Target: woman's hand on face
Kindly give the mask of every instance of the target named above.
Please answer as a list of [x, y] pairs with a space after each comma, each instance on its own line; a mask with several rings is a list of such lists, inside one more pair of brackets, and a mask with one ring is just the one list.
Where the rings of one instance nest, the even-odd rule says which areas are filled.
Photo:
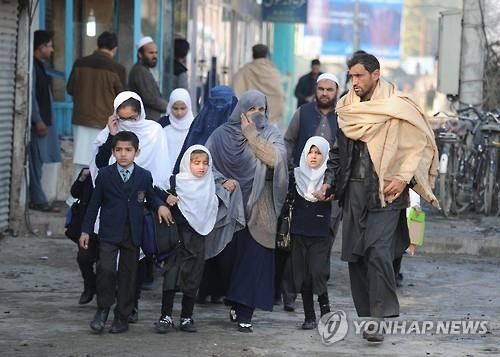
[[108, 127], [110, 134], [114, 136], [115, 135], [117, 134], [119, 130], [118, 127], [118, 117], [114, 114], [108, 118]]
[[169, 206], [173, 206], [177, 204], [178, 198], [172, 194], [167, 197], [166, 202]]
[[241, 114], [241, 129], [244, 130], [249, 126], [253, 124], [250, 119], [246, 116], [244, 115], [246, 114]]
[[223, 185], [223, 186], [227, 191], [232, 192], [235, 190], [238, 184], [238, 182], [236, 180], [230, 179], [226, 181], [225, 181]]

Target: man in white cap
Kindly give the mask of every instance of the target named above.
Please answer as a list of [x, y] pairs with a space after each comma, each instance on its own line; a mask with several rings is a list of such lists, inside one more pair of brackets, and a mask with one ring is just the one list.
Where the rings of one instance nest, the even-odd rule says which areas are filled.
[[129, 89], [140, 95], [144, 105], [147, 119], [158, 121], [163, 113], [166, 111], [167, 101], [161, 97], [159, 86], [150, 70], [156, 66], [158, 53], [156, 45], [151, 37], [145, 36], [136, 44], [138, 61], [131, 69], [129, 75]]
[[[330, 147], [334, 146], [336, 138], [337, 122], [337, 117], [335, 111], [339, 86], [338, 78], [333, 73], [324, 73], [318, 76], [313, 101], [302, 105], [296, 111], [285, 134], [285, 143], [287, 147], [288, 166], [289, 172], [293, 173], [293, 169], [299, 166], [301, 154], [307, 140], [313, 136], [320, 136], [328, 140]], [[283, 293], [283, 297], [284, 307], [286, 311], [294, 311], [294, 305], [295, 295], [292, 284], [289, 253], [278, 251], [276, 253], [276, 299], [281, 298], [280, 294]], [[330, 249], [333, 242], [338, 225], [337, 217], [340, 212], [337, 201], [332, 201], [332, 214], [330, 228], [331, 236]], [[329, 311], [329, 307], [328, 296], [317, 297], [320, 304], [322, 315]], [[329, 267], [325, 269], [329, 271]]]

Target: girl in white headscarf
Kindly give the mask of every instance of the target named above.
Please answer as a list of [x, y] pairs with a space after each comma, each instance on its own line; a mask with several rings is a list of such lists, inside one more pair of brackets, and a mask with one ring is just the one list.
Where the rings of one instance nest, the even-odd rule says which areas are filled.
[[169, 160], [167, 141], [161, 127], [157, 122], [150, 120], [146, 120], [146, 116], [141, 97], [134, 92], [129, 91], [125, 91], [118, 94], [114, 101], [114, 112], [108, 120], [108, 126], [103, 129], [96, 138], [94, 142], [94, 159], [90, 164], [90, 168], [93, 180], [97, 177], [98, 172], [98, 168], [112, 164], [115, 160], [111, 153], [111, 144], [113, 136], [120, 131], [132, 131], [138, 136], [140, 153], [135, 160], [136, 164], [150, 171], [152, 175], [154, 185], [164, 189], [168, 189], [172, 166]]
[[169, 157], [173, 167], [175, 164], [181, 151], [182, 147], [194, 118], [192, 110], [191, 99], [188, 91], [182, 88], [177, 88], [171, 92], [167, 108], [167, 117], [160, 120], [160, 124], [164, 127], [164, 131], [166, 135], [169, 149]]
[[300, 160], [300, 166], [294, 169], [295, 183], [295, 198], [293, 204], [293, 213], [290, 230], [293, 242], [291, 255], [293, 276], [295, 291], [301, 293], [304, 307], [305, 320], [301, 329], [314, 329], [316, 325], [316, 315], [314, 309], [313, 294], [317, 294], [322, 316], [330, 311], [327, 289], [330, 267], [330, 224], [331, 202], [318, 200], [321, 195], [320, 191], [324, 178], [330, 146], [325, 138], [318, 136], [313, 136], [306, 142]]
[[173, 304], [176, 290], [183, 292], [182, 309], [179, 326], [182, 331], [192, 332], [196, 331], [192, 317], [196, 294], [202, 279], [205, 256], [205, 238], [214, 228], [216, 222], [219, 202], [216, 193], [216, 186], [212, 168], [212, 158], [207, 148], [201, 145], [192, 145], [184, 154], [181, 160], [179, 172], [175, 177], [175, 189], [173, 185], [164, 198], [170, 207], [182, 243], [166, 261], [164, 269], [164, 274], [161, 316], [156, 324], [156, 330], [160, 333], [165, 333], [171, 328]]

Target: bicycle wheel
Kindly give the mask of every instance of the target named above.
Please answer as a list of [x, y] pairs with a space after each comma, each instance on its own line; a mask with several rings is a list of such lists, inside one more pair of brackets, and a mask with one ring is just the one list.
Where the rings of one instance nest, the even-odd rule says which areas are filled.
[[454, 202], [453, 200], [454, 213], [459, 214], [464, 212], [471, 208], [472, 202], [472, 188], [473, 176], [471, 170], [474, 164], [474, 155], [467, 153], [463, 146], [455, 146], [455, 167], [454, 171], [455, 173], [453, 184], [453, 194]]
[[453, 201], [453, 178], [452, 174], [453, 170], [453, 159], [452, 146], [446, 143], [443, 147], [443, 152], [440, 158], [439, 190], [439, 197], [441, 209], [444, 216], [449, 217], [452, 211]]
[[474, 209], [476, 213], [485, 213], [485, 190], [487, 183], [487, 171], [489, 164], [487, 155], [483, 152], [481, 153], [479, 158], [478, 165], [475, 175], [474, 186], [474, 193], [473, 197], [474, 201]]
[[496, 180], [496, 149], [494, 148], [489, 150], [486, 163], [485, 177], [484, 196], [484, 211], [485, 215], [490, 215], [492, 212]]

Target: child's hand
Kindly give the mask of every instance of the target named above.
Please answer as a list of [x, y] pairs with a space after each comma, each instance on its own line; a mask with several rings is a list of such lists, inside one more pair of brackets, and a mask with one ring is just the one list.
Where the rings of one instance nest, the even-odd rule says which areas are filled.
[[323, 184], [320, 189], [320, 190], [313, 193], [313, 196], [317, 198], [317, 199], [321, 201], [326, 201], [331, 200], [333, 199], [333, 195], [331, 195], [328, 197], [326, 197], [326, 196], [327, 191], [331, 188], [331, 185], [327, 184]]
[[406, 250], [407, 254], [410, 254], [408, 255], [413, 256], [415, 254], [417, 247], [415, 244], [411, 243], [407, 249]]
[[228, 180], [224, 182], [223, 186], [227, 191], [232, 192], [235, 190], [238, 184], [237, 180], [229, 179]]
[[167, 197], [166, 202], [169, 206], [173, 206], [177, 204], [178, 200], [177, 196], [171, 194]]
[[114, 136], [115, 135], [118, 133], [118, 119], [116, 114], [112, 114], [108, 119], [108, 127], [110, 134]]
[[90, 237], [88, 233], [83, 233], [82, 231], [79, 241], [81, 249], [82, 248], [86, 250], [87, 248], [88, 250], [88, 244]]
[[173, 224], [175, 223], [172, 216], [171, 211], [165, 206], [160, 206], [158, 209], [158, 217], [160, 225], [163, 221], [165, 221], [167, 225]]

